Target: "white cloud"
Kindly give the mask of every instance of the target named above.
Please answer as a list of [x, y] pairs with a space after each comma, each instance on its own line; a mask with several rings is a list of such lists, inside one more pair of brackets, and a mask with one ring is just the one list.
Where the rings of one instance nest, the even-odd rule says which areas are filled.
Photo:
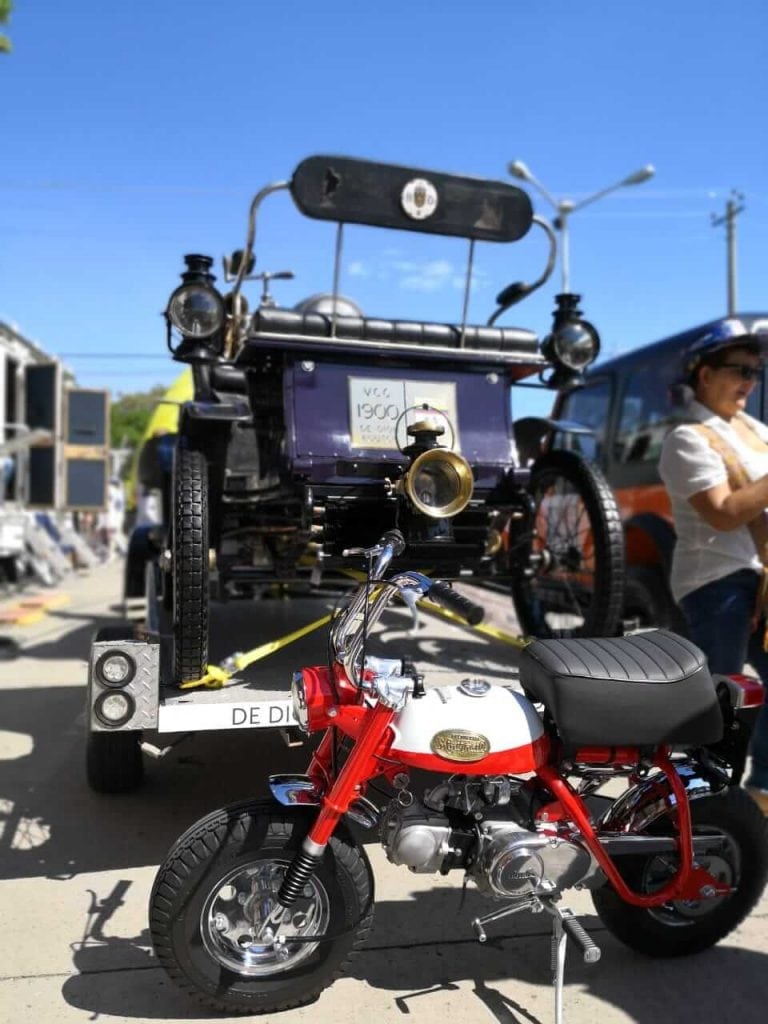
[[366, 278], [370, 276], [371, 272], [368, 266], [361, 260], [351, 261], [348, 267], [348, 273], [353, 277]]

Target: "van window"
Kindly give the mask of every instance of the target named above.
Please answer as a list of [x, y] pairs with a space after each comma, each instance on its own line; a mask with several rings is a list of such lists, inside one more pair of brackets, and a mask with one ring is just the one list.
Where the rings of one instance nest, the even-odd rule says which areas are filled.
[[613, 456], [615, 461], [621, 463], [656, 463], [659, 459], [664, 438], [671, 427], [685, 417], [684, 409], [676, 399], [673, 386], [679, 371], [679, 353], [674, 349], [665, 358], [656, 357], [652, 362], [638, 363], [626, 377], [619, 413]]
[[589, 382], [584, 386], [568, 394], [558, 410], [558, 418], [576, 423], [591, 430], [591, 434], [579, 434], [562, 431], [555, 434], [553, 447], [575, 451], [590, 461], [602, 463], [604, 457], [605, 439], [611, 399], [611, 382], [607, 377]]

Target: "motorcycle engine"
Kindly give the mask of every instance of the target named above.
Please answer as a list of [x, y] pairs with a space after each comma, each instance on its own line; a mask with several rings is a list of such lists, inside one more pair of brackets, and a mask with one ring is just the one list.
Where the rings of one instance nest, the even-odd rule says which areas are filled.
[[458, 776], [426, 792], [422, 802], [414, 799], [406, 805], [403, 793], [390, 802], [381, 819], [381, 840], [389, 861], [419, 873], [446, 872], [454, 868], [464, 868], [480, 890], [491, 896], [511, 898], [537, 894], [551, 894], [585, 880], [596, 868], [588, 849], [571, 835], [543, 833], [529, 827], [530, 807], [527, 800], [520, 797], [518, 784], [507, 778], [473, 779]]

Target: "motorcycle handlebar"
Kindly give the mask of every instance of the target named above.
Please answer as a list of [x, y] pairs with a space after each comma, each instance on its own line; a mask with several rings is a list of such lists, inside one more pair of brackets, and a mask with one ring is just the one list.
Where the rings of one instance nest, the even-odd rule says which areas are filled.
[[484, 619], [485, 611], [483, 607], [461, 594], [452, 589], [449, 585], [441, 581], [433, 581], [431, 585], [427, 596], [437, 604], [463, 618], [471, 625], [477, 625]]

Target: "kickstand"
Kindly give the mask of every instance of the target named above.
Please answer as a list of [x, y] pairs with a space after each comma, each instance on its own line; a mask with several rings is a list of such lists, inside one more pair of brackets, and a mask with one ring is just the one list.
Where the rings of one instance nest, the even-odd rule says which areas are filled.
[[559, 908], [553, 903], [547, 902], [543, 905], [553, 918], [552, 951], [551, 955], [553, 976], [553, 982], [555, 989], [555, 1024], [563, 1024], [563, 991], [567, 941], [569, 934], [582, 946], [584, 963], [595, 963], [600, 959], [601, 953], [600, 949], [590, 938], [571, 910], [567, 908]]

